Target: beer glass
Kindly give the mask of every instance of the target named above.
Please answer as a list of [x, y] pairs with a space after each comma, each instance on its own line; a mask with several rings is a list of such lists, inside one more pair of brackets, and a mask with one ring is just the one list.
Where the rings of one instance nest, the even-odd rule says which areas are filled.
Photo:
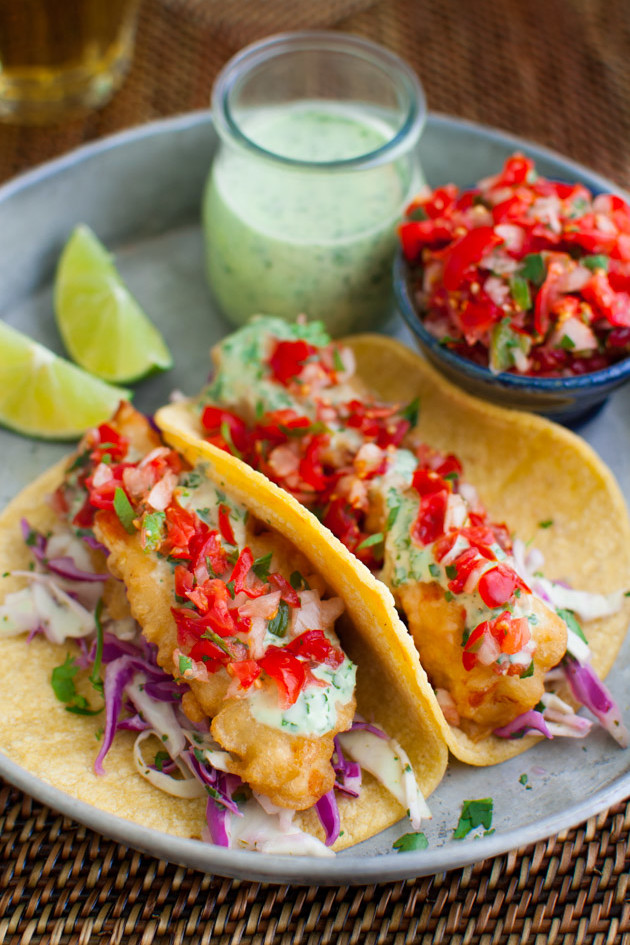
[[52, 123], [104, 104], [122, 82], [131, 60], [139, 0], [0, 0], [0, 120], [29, 123]]

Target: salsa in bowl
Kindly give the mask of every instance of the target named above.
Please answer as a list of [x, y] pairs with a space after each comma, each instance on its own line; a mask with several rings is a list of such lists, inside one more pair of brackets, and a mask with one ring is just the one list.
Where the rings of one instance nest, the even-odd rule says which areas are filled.
[[484, 179], [471, 189], [461, 190], [452, 184], [421, 192], [408, 207], [399, 231], [401, 250], [395, 269], [396, 296], [402, 313], [426, 353], [451, 378], [479, 395], [563, 419], [572, 419], [601, 402], [630, 371], [630, 205], [617, 194], [593, 194], [582, 184], [547, 180], [537, 174], [532, 159], [514, 153], [498, 174]]

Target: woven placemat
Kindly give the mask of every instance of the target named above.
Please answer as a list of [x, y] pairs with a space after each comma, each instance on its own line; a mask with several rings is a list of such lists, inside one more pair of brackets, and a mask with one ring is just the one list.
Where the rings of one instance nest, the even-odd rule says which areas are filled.
[[35, 941], [61, 945], [93, 942], [132, 945], [189, 943], [223, 945], [451, 945], [506, 943], [624, 945], [630, 943], [630, 880], [627, 863], [630, 804], [623, 804], [562, 836], [462, 869], [415, 880], [362, 887], [327, 888], [274, 886], [223, 879], [166, 863], [130, 850], [72, 822], [11, 789], [0, 790], [0, 854], [4, 868], [0, 870], [0, 945], [26, 945]]
[[[56, 814], [0, 781], [0, 945], [39, 943], [211, 943], [217, 945], [436, 943], [460, 945], [584, 943], [630, 945], [630, 893], [627, 864], [630, 839], [630, 803], [620, 805], [578, 828], [524, 850], [430, 878], [358, 888], [288, 888], [227, 880], [180, 868], [130, 850]], [[561, 151], [630, 189], [630, 3], [620, 0], [323, 0], [143, 0], [134, 62], [126, 84], [106, 108], [51, 129], [0, 125], [0, 181], [92, 139], [153, 119], [207, 106], [213, 79], [226, 60], [245, 43], [276, 31], [299, 28], [339, 28], [375, 39], [404, 57], [421, 76], [431, 108], [502, 128]]]
[[160, 0], [142, 0], [135, 60], [125, 85], [108, 106], [81, 119], [41, 130], [0, 125], [0, 181], [84, 142], [145, 121], [207, 106], [214, 77], [228, 58], [245, 43], [277, 31], [300, 28], [340, 28], [379, 41], [403, 57], [416, 69], [426, 88], [430, 108], [502, 128], [558, 150], [602, 173], [630, 190], [630, 4], [625, 0], [406, 0]]

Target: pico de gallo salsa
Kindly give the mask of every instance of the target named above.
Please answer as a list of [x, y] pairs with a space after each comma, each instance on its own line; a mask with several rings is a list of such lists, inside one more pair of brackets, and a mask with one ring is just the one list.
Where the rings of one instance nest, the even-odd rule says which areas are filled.
[[604, 368], [630, 354], [630, 206], [618, 194], [592, 194], [583, 184], [552, 181], [537, 174], [533, 161], [520, 153], [508, 158], [501, 172], [464, 191], [452, 184], [421, 192], [409, 205], [398, 233], [417, 310], [426, 330], [444, 346], [496, 373], [506, 371], [523, 375], [554, 377], [580, 375]]

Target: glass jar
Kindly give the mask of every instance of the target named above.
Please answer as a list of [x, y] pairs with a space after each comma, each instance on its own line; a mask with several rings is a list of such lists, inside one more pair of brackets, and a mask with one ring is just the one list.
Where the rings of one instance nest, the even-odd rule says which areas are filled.
[[425, 97], [415, 73], [394, 54], [357, 36], [333, 32], [297, 32], [275, 36], [247, 47], [228, 62], [213, 86], [212, 109], [220, 141], [204, 195], [204, 224], [208, 280], [222, 312], [237, 325], [258, 313], [278, 315], [292, 320], [299, 314], [323, 320], [333, 335], [378, 327], [392, 313], [392, 261], [397, 243], [396, 225], [409, 198], [423, 182], [415, 148], [426, 117]]

